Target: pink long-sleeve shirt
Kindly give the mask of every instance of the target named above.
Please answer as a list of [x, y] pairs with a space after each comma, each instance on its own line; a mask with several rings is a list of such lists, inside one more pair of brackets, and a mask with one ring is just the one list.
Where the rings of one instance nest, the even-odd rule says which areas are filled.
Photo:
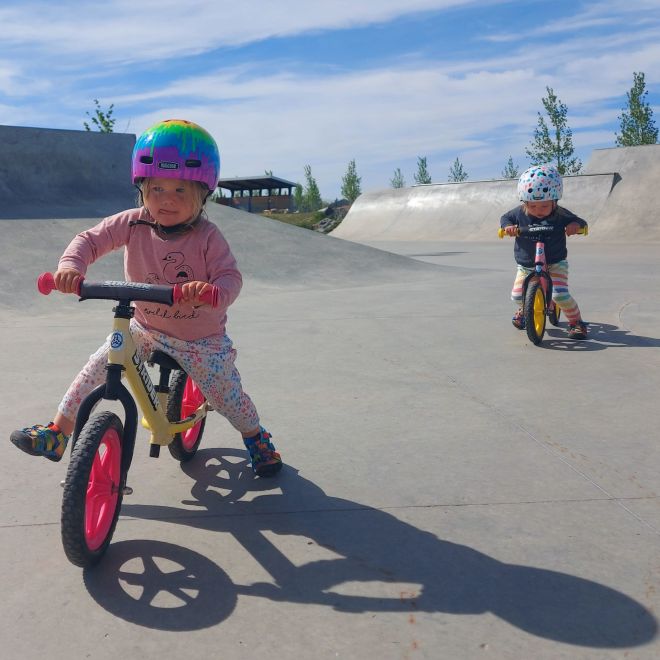
[[214, 309], [207, 305], [196, 307], [186, 304], [165, 305], [139, 302], [135, 303], [135, 318], [143, 326], [183, 340], [192, 340], [224, 334], [228, 308], [237, 297], [242, 286], [242, 278], [228, 243], [216, 225], [204, 218], [200, 219], [193, 231], [165, 241], [146, 225], [129, 225], [130, 221], [141, 220], [151, 221], [145, 210], [141, 208], [128, 210], [106, 218], [94, 227], [75, 236], [59, 260], [59, 269], [71, 268], [85, 275], [89, 265], [109, 252], [125, 246], [124, 261], [125, 276], [128, 281], [158, 284], [180, 284], [190, 281], [203, 281], [216, 285], [219, 290], [219, 305]]

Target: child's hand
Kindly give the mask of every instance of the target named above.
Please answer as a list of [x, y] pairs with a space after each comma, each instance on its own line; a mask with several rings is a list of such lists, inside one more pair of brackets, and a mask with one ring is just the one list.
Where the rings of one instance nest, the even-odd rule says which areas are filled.
[[504, 231], [506, 235], [511, 236], [517, 236], [518, 229], [518, 225], [509, 225], [504, 227]]
[[206, 304], [200, 300], [200, 297], [208, 291], [212, 290], [212, 285], [206, 282], [196, 281], [192, 281], [181, 285], [181, 292], [182, 294], [180, 302], [189, 304], [195, 306], [200, 306]]
[[581, 229], [581, 225], [576, 222], [572, 222], [566, 226], [565, 231], [567, 236], [571, 236], [577, 234], [580, 229]]
[[73, 269], [66, 268], [64, 269], [58, 269], [54, 275], [54, 280], [57, 290], [63, 293], [77, 293], [79, 288], [82, 277], [81, 273]]

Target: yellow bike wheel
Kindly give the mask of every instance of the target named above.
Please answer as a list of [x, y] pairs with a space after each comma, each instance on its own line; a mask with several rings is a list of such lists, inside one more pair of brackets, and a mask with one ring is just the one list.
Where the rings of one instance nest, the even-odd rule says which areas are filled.
[[536, 345], [541, 343], [545, 331], [546, 321], [546, 311], [547, 311], [545, 294], [540, 281], [531, 281], [528, 287], [525, 298], [524, 313], [528, 338]]

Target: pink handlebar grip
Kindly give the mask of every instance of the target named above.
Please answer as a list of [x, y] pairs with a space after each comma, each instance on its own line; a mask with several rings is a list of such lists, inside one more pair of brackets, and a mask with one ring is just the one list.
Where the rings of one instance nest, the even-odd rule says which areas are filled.
[[[51, 291], [56, 290], [56, 288], [53, 274], [49, 272], [44, 272], [38, 277], [37, 282], [37, 287], [40, 293], [44, 295], [49, 295]], [[82, 276], [78, 282], [76, 294], [80, 296], [80, 287], [82, 283], [83, 279]]]
[[[212, 288], [200, 296], [200, 300], [214, 308], [218, 306], [219, 291], [217, 286], [213, 285]], [[181, 285], [174, 285], [173, 298], [173, 302], [178, 303], [182, 297], [182, 292]]]
[[53, 275], [49, 272], [44, 272], [38, 277], [37, 282], [37, 287], [39, 292], [44, 295], [48, 295], [56, 288]]

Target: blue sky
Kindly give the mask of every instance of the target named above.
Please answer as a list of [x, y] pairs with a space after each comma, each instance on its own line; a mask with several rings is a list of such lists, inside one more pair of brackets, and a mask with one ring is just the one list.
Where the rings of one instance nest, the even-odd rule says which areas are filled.
[[566, 105], [577, 155], [586, 163], [593, 148], [612, 147], [635, 71], [643, 72], [657, 127], [660, 123], [660, 2], [656, 0], [554, 0], [515, 2], [496, 0], [284, 0], [277, 2], [208, 0], [107, 0], [103, 2], [0, 0], [0, 124], [81, 130], [96, 97], [104, 110], [114, 103], [115, 132], [138, 133], [163, 118], [186, 118], [200, 123], [214, 135], [222, 152], [222, 177], [261, 175], [266, 169], [285, 179], [304, 182], [304, 166], [309, 164], [325, 200], [337, 197], [350, 160], [355, 160], [363, 191], [387, 188], [398, 167], [412, 186], [419, 156], [425, 156], [434, 182], [445, 182], [454, 159], [459, 158], [471, 180], [498, 178], [510, 156], [522, 170], [529, 164], [526, 155], [548, 85]]

